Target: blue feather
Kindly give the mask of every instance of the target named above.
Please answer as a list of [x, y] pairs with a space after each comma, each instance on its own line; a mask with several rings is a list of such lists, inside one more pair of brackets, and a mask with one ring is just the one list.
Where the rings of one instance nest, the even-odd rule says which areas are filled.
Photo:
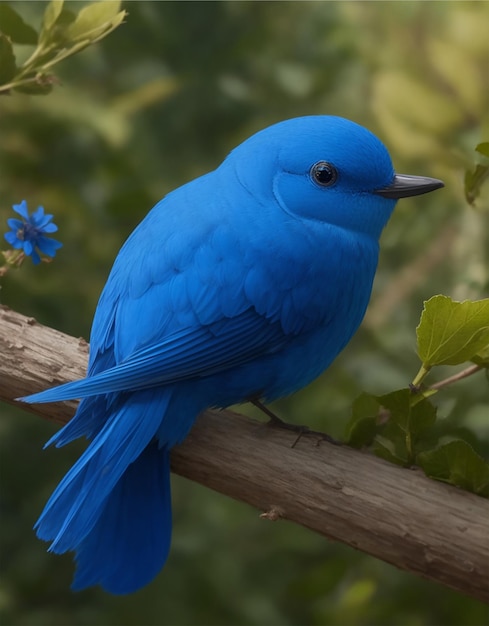
[[171, 516], [170, 478], [169, 454], [167, 450], [158, 448], [157, 443], [151, 443], [127, 469], [106, 500], [99, 518], [89, 534], [76, 548], [76, 557], [77, 568], [72, 588], [78, 590], [98, 584], [113, 594], [125, 594], [134, 591], [150, 582], [161, 569], [166, 561], [170, 546], [172, 525]]
[[[36, 525], [38, 537], [51, 542], [50, 550], [58, 553], [62, 553], [76, 548], [80, 540], [85, 538], [90, 532], [100, 515], [106, 500], [130, 464], [134, 462], [155, 437], [170, 400], [171, 391], [158, 389], [134, 393], [127, 397], [122, 397], [111, 407], [111, 411], [85, 452], [64, 477], [50, 498]], [[64, 428], [47, 443], [54, 443], [63, 438]], [[70, 422], [65, 428], [70, 431]]]
[[130, 358], [115, 366], [81, 380], [59, 386], [21, 399], [27, 402], [52, 402], [118, 392], [145, 389], [173, 383], [192, 378], [206, 376], [244, 364], [259, 356], [275, 351], [283, 346], [285, 342], [284, 333], [279, 323], [270, 323], [250, 310], [232, 320], [221, 320], [215, 324], [194, 329], [190, 332], [183, 331], [168, 338], [165, 342], [136, 351]]

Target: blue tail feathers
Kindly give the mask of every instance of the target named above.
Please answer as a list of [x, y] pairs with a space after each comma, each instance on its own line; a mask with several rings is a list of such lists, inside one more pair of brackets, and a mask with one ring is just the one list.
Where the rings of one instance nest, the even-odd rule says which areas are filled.
[[[73, 588], [81, 589], [98, 583], [111, 593], [129, 593], [147, 584], [163, 566], [169, 550], [171, 531], [171, 508], [169, 451], [165, 443], [156, 438], [171, 397], [171, 390], [142, 390], [111, 403], [111, 410], [104, 424], [100, 425], [88, 448], [66, 475], [53, 493], [35, 527], [39, 538], [52, 542], [49, 550], [58, 553], [75, 550], [78, 567]], [[65, 437], [62, 429], [51, 441], [63, 444], [72, 439], [70, 430], [76, 422], [78, 415], [65, 428], [69, 434]], [[82, 429], [74, 428], [80, 436]]]
[[156, 576], [166, 561], [170, 546], [172, 525], [171, 512], [169, 452], [165, 449], [160, 449], [154, 440], [138, 459], [130, 465], [107, 499], [99, 518], [91, 531], [77, 547], [76, 552], [77, 571], [71, 589], [78, 590], [98, 584], [110, 593], [123, 594], [134, 592], [148, 583]]

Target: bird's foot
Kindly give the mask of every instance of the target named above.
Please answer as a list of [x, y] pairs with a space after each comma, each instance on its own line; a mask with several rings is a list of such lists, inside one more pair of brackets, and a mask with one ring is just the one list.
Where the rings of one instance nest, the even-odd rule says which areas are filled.
[[252, 398], [251, 403], [262, 411], [266, 415], [269, 417], [268, 426], [288, 430], [297, 433], [297, 437], [291, 447], [294, 448], [297, 444], [303, 435], [313, 435], [318, 437], [317, 446], [323, 441], [326, 441], [334, 445], [340, 446], [343, 443], [323, 432], [315, 431], [304, 425], [292, 424], [284, 421], [276, 415], [258, 400]]

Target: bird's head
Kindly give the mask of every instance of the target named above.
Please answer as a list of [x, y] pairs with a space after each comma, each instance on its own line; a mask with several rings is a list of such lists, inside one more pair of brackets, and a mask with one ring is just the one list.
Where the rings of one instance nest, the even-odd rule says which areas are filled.
[[279, 204], [286, 213], [299, 219], [314, 220], [378, 238], [399, 198], [423, 194], [443, 186], [441, 181], [430, 178], [395, 174], [388, 151], [378, 138], [362, 126], [342, 118], [331, 116], [310, 116], [291, 119], [274, 125], [252, 136], [233, 151], [226, 161], [226, 165], [232, 165], [239, 180], [246, 190], [265, 206], [270, 202]]

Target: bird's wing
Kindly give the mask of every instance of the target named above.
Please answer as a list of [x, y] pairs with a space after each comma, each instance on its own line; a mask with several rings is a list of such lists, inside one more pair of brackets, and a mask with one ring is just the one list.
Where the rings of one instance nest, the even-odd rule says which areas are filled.
[[[273, 277], [264, 278], [256, 271], [257, 259], [245, 249], [236, 230], [228, 228], [219, 216], [215, 217], [211, 211], [191, 213], [189, 199], [171, 196], [156, 206], [130, 236], [120, 251], [100, 299], [93, 323], [90, 344], [90, 357], [87, 378], [23, 398], [27, 402], [50, 402], [150, 387], [208, 375], [246, 363], [255, 358], [280, 349], [289, 338], [276, 314], [281, 299], [279, 290], [272, 296]], [[253, 292], [268, 293], [274, 302], [266, 309], [258, 310]]]
[[280, 349], [288, 340], [279, 322], [270, 322], [258, 314], [253, 309], [249, 309], [235, 318], [222, 320], [203, 327], [188, 329], [175, 333], [159, 343], [135, 352], [126, 360], [115, 366], [79, 381], [74, 381], [21, 399], [31, 403], [42, 402], [52, 402], [115, 392], [143, 389], [160, 385], [172, 383], [191, 378], [206, 376], [246, 363], [260, 355], [270, 354]]
[[[119, 364], [143, 348], [154, 345], [162, 345], [181, 332], [198, 335], [202, 328], [225, 319], [235, 318], [254, 305], [244, 292], [244, 284], [254, 261], [249, 253], [242, 249], [239, 233], [228, 227], [212, 201], [209, 207], [204, 206], [205, 191], [185, 197], [185, 186], [173, 193], [155, 207], [129, 237], [119, 253], [100, 299], [93, 322], [90, 343], [89, 375]], [[200, 196], [199, 203], [194, 195]]]
[[95, 315], [90, 341], [89, 376], [120, 363], [142, 348], [160, 344], [176, 333], [189, 329], [193, 332], [221, 320], [231, 320], [251, 308], [269, 322], [280, 321], [285, 334], [298, 334], [325, 323], [335, 310], [337, 295], [336, 281], [325, 278], [325, 264], [329, 267], [336, 258], [335, 267], [344, 263], [332, 240], [331, 251], [320, 238], [312, 236], [299, 220], [281, 220], [270, 206], [256, 206], [252, 196], [236, 193], [229, 203], [224, 196], [225, 184], [216, 171], [173, 192], [157, 205], [133, 232], [120, 251], [103, 292]]
[[[91, 333], [88, 378], [23, 398], [29, 402], [49, 402], [149, 387], [217, 373], [279, 350], [294, 336], [319, 323], [316, 311], [324, 309], [323, 290], [311, 289], [306, 278], [311, 269], [297, 251], [297, 239], [287, 240], [287, 258], [281, 259], [284, 235], [270, 238], [270, 229], [260, 236], [261, 223], [230, 225], [235, 213], [220, 210], [219, 200], [214, 197], [209, 208], [202, 208], [202, 198], [211, 195], [200, 188], [182, 187], [156, 206], [130, 236], [120, 251], [98, 304]], [[289, 257], [295, 253], [297, 258], [293, 264]], [[213, 182], [212, 191], [220, 188]], [[263, 239], [253, 247], [259, 236]], [[317, 300], [320, 306], [311, 306]]]

